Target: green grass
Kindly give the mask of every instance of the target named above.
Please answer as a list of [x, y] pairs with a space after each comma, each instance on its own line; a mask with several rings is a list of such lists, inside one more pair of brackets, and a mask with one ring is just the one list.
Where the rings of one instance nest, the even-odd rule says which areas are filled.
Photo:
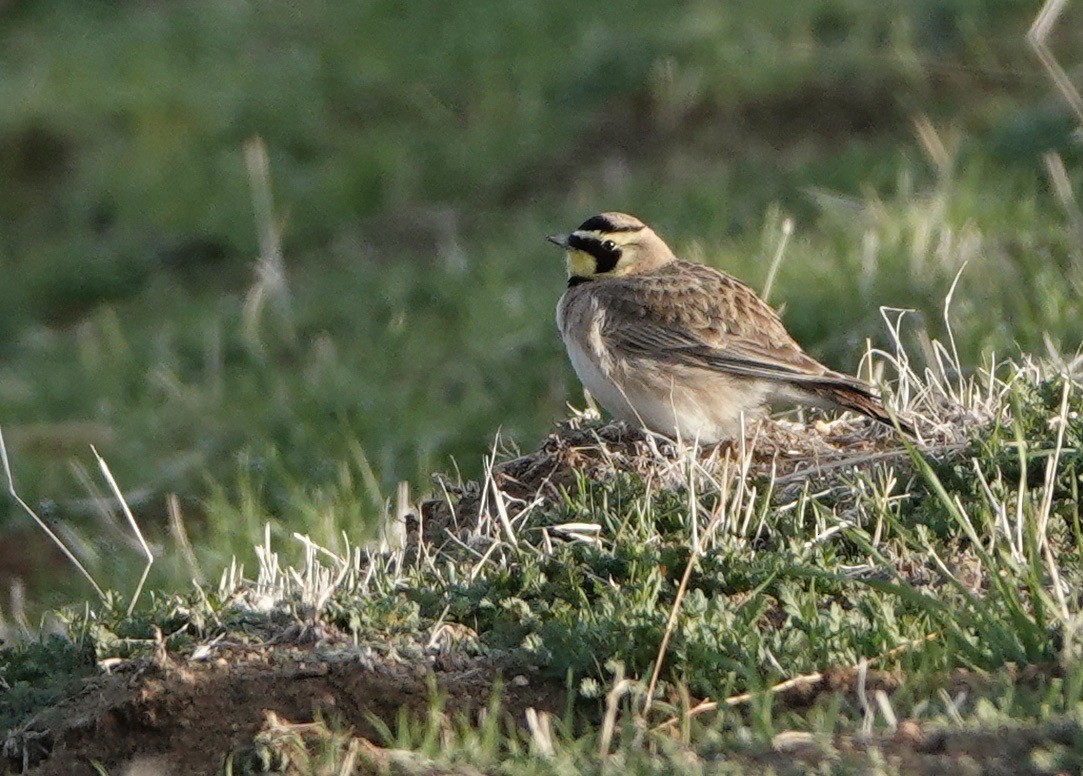
[[[107, 580], [124, 580], [138, 560], [100, 547], [103, 527], [71, 467], [97, 445], [153, 535], [164, 522], [166, 493], [178, 492], [195, 543], [217, 561], [256, 540], [261, 522], [315, 528], [289, 508], [291, 489], [336, 493], [359, 445], [383, 494], [405, 479], [419, 488], [452, 457], [471, 474], [495, 429], [529, 447], [579, 393], [551, 323], [563, 273], [542, 236], [604, 208], [621, 208], [643, 215], [684, 254], [726, 268], [761, 286], [788, 217], [795, 225], [771, 296], [800, 340], [835, 367], [853, 370], [866, 339], [886, 343], [879, 306], [912, 307], [933, 335], [942, 334], [939, 307], [957, 270], [968, 263], [954, 301], [963, 357], [1043, 348], [1046, 333], [1070, 351], [1083, 335], [1076, 203], [1057, 199], [1043, 166], [1042, 153], [1061, 153], [1072, 185], [1079, 179], [1071, 121], [1023, 39], [1034, 8], [1024, 5], [914, 3], [883, 10], [836, 2], [674, 10], [634, 3], [615, 16], [608, 7], [565, 3], [538, 9], [467, 3], [432, 14], [420, 6], [405, 16], [387, 3], [244, 4], [199, 2], [91, 8], [42, 1], [8, 10], [0, 42], [0, 145], [7, 184], [0, 193], [0, 261], [13, 269], [0, 293], [0, 410], [23, 495], [81, 534], [87, 562]], [[291, 315], [246, 326], [244, 308], [261, 226], [255, 219], [242, 145], [258, 134], [268, 149], [276, 220], [283, 238]], [[245, 522], [207, 502], [237, 482], [259, 482]], [[372, 490], [330, 519], [352, 533], [377, 517]], [[1075, 54], [1067, 17], [1052, 42], [1065, 62]], [[938, 139], [925, 150], [912, 121], [927, 117]], [[157, 584], [187, 578], [160, 563]], [[22, 514], [8, 509], [3, 525], [22, 526]]]
[[[404, 480], [415, 500], [438, 470], [480, 480], [494, 433], [528, 451], [581, 395], [551, 320], [563, 283], [561, 261], [542, 238], [603, 209], [627, 209], [649, 221], [683, 255], [730, 270], [760, 289], [792, 222], [771, 297], [798, 340], [836, 369], [855, 371], [867, 344], [891, 346], [880, 307], [912, 308], [906, 341], [915, 361], [931, 359], [930, 338], [945, 337], [944, 298], [962, 269], [949, 314], [960, 363], [1074, 352], [1083, 338], [1082, 162], [1072, 119], [1025, 41], [1034, 4], [910, 2], [883, 8], [840, 0], [735, 4], [460, 4], [179, 2], [83, 5], [37, 0], [0, 9], [0, 417], [20, 494], [57, 528], [102, 586], [124, 591], [69, 626], [75, 647], [12, 646], [0, 662], [3, 727], [70, 692], [97, 657], [127, 656], [158, 627], [198, 620], [174, 647], [182, 651], [233, 626], [216, 599], [183, 593], [192, 577], [214, 582], [235, 557], [252, 569], [266, 530], [287, 563], [301, 560], [295, 531], [338, 554], [373, 538]], [[860, 520], [839, 521], [851, 502], [819, 498], [777, 513], [760, 485], [754, 499], [758, 540], [722, 531], [689, 578], [658, 685], [677, 716], [681, 692], [718, 699], [911, 645], [886, 662], [905, 677], [889, 700], [897, 717], [960, 726], [941, 694], [953, 669], [996, 674], [1010, 664], [1059, 666], [1032, 686], [997, 678], [972, 693], [962, 727], [1043, 726], [1079, 718], [1079, 676], [1074, 612], [1080, 559], [1078, 415], [1069, 422], [1050, 484], [1062, 382], [1020, 379], [1012, 418], [946, 458], [915, 462], [916, 480], [895, 484], [906, 499], [873, 498], [886, 479], [867, 481]], [[516, 654], [564, 678], [600, 709], [617, 659], [640, 693], [621, 719], [634, 720], [689, 556], [690, 497], [654, 489], [630, 473], [584, 486], [524, 521], [523, 544], [537, 549], [543, 527], [582, 520], [603, 526], [604, 544], [559, 543], [552, 554], [499, 550], [499, 563], [451, 554], [449, 569], [412, 568], [403, 579], [379, 581], [378, 597], [334, 597], [324, 616], [357, 639], [416, 649], [415, 637], [446, 618], [474, 632], [473, 650]], [[837, 699], [804, 711], [764, 699], [682, 727], [679, 740], [618, 735], [610, 765], [597, 760], [598, 731], [558, 727], [556, 759], [533, 761], [537, 740], [416, 719], [388, 731], [403, 747], [453, 764], [477, 758], [490, 770], [664, 772], [691, 752], [702, 771], [727, 772], [718, 752], [740, 752], [735, 769], [761, 767], [777, 733], [801, 729], [832, 745], [862, 728], [869, 715]], [[19, 548], [0, 582], [29, 584], [29, 623], [19, 594], [0, 595], [6, 633], [36, 632], [41, 611], [92, 595], [89, 586], [53, 555], [16, 504], [0, 505], [0, 543]], [[142, 557], [94, 464], [90, 444], [106, 457], [157, 556], [138, 614], [124, 616]], [[251, 316], [261, 232], [282, 235], [286, 289]], [[257, 136], [267, 149], [274, 216], [258, 218], [243, 148]], [[1079, 60], [1078, 9], [1067, 9], [1050, 42], [1066, 67]], [[1078, 767], [1080, 747], [1059, 745], [1033, 760], [1048, 769]], [[329, 720], [327, 758], [352, 744]], [[183, 534], [169, 528], [168, 494], [177, 494]], [[701, 518], [724, 496], [701, 493]], [[805, 547], [810, 538], [834, 526], [831, 540]], [[1021, 533], [1002, 530], [1022, 513]]]
[[[581, 474], [572, 488], [527, 502], [500, 490], [513, 533], [501, 526], [493, 483], [460, 484], [458, 542], [437, 531], [422, 552], [415, 544], [355, 554], [343, 548], [311, 555], [294, 573], [268, 560], [284, 541], [271, 540], [256, 584], [235, 573], [189, 594], [153, 593], [130, 615], [125, 592], [91, 609], [70, 609], [61, 615], [68, 640], [32, 641], [4, 651], [0, 678], [12, 691], [0, 701], [0, 721], [13, 727], [77, 687], [91, 657], [112, 660], [167, 655], [176, 662], [221, 642], [271, 645], [293, 624], [340, 635], [360, 653], [407, 664], [425, 659], [442, 627], [457, 627], [452, 655], [504, 658], [569, 685], [574, 698], [564, 719], [548, 717], [545, 730], [506, 725], [498, 705], [479, 721], [459, 716], [435, 696], [428, 716], [372, 720], [379, 734], [376, 750], [331, 716], [312, 725], [269, 721], [253, 741], [230, 756], [241, 772], [317, 773], [374, 758], [380, 767], [475, 767], [486, 773], [605, 771], [619, 766], [638, 772], [736, 773], [774, 768], [793, 773], [788, 753], [793, 746], [831, 773], [857, 772], [881, 761], [890, 773], [925, 773], [935, 765], [1072, 770], [1083, 761], [1083, 678], [1078, 627], [1083, 560], [1079, 491], [1083, 444], [1083, 397], [1077, 380], [1006, 365], [988, 395], [965, 409], [1001, 420], [891, 462], [842, 469], [804, 490], [788, 491], [770, 475], [770, 460], [747, 469], [678, 452], [668, 458], [646, 458], [650, 480], [623, 469], [617, 447], [587, 451], [589, 460], [618, 467], [608, 476]], [[597, 524], [591, 542], [568, 538], [568, 524]], [[805, 696], [782, 690], [791, 679], [815, 691]], [[868, 680], [868, 701], [850, 693]], [[911, 409], [937, 407], [935, 396]], [[469, 499], [486, 491], [487, 507]], [[702, 714], [706, 699], [722, 707]], [[687, 487], [663, 486], [669, 475]]]

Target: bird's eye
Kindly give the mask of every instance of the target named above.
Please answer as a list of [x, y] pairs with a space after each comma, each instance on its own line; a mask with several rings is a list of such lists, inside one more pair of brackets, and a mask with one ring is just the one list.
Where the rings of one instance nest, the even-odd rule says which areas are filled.
[[608, 251], [612, 251], [616, 250], [616, 244], [611, 240], [605, 240], [602, 244], [603, 249]]

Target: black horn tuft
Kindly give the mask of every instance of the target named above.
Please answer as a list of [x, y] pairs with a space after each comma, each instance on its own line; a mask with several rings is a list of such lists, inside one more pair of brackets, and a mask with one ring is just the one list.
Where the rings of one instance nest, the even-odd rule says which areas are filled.
[[643, 229], [646, 225], [634, 217], [623, 213], [609, 212], [596, 215], [588, 219], [579, 226], [577, 231], [594, 231], [605, 233], [637, 231]]

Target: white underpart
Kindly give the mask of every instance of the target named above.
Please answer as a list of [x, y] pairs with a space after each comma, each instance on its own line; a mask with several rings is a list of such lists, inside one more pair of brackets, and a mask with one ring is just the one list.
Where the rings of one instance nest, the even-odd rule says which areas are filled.
[[771, 392], [768, 382], [744, 380], [709, 370], [662, 365], [657, 362], [615, 358], [601, 338], [606, 314], [595, 306], [585, 331], [574, 336], [564, 330], [564, 321], [558, 318], [573, 368], [583, 385], [601, 406], [619, 420], [689, 442], [712, 443], [739, 436], [742, 422], [751, 422], [761, 411]]
[[617, 418], [638, 425], [643, 425], [632, 406], [632, 400], [620, 386], [609, 378], [601, 366], [600, 359], [595, 355], [589, 354], [580, 343], [572, 339], [567, 342], [567, 348], [572, 365], [583, 386], [599, 404]]

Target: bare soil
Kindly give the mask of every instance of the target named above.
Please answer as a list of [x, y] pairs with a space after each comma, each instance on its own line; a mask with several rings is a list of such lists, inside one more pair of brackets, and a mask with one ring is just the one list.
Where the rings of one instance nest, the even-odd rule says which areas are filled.
[[[228, 755], [234, 753], [236, 773], [259, 736], [288, 750], [325, 737], [327, 728], [313, 722], [329, 720], [347, 731], [339, 750], [352, 753], [353, 773], [461, 774], [475, 776], [481, 772], [468, 766], [442, 768], [414, 752], [381, 747], [373, 717], [392, 725], [402, 709], [421, 716], [430, 706], [432, 685], [445, 699], [447, 712], [476, 716], [498, 693], [506, 714], [521, 724], [528, 708], [560, 715], [567, 700], [561, 685], [531, 673], [513, 673], [492, 659], [425, 668], [388, 662], [375, 663], [355, 652], [273, 648], [226, 650], [211, 660], [178, 663], [163, 659], [135, 661], [88, 683], [80, 695], [42, 714], [7, 742], [22, 745], [30, 775], [96, 776], [93, 762], [124, 776], [176, 776], [220, 773]], [[998, 729], [943, 731], [904, 719], [886, 733], [818, 738], [799, 731], [778, 733], [769, 748], [754, 748], [717, 755], [754, 773], [769, 771], [788, 775], [828, 766], [862, 769], [886, 760], [907, 774], [1052, 774], [1035, 764], [1035, 753], [1073, 746], [1083, 732], [1077, 720], [1066, 719], [1037, 725], [1006, 725]], [[857, 687], [864, 688], [869, 703], [877, 692], [889, 698], [903, 678], [895, 672], [869, 670], [861, 678], [853, 668], [831, 670], [791, 684], [777, 694], [777, 702], [792, 709], [805, 708], [833, 694], [857, 705]], [[991, 677], [957, 670], [943, 688], [952, 694], [980, 691]], [[1057, 666], [1030, 666], [1011, 677], [1023, 686], [1058, 676]], [[303, 773], [288, 756], [283, 773]], [[688, 750], [689, 762], [707, 763]]]
[[312, 722], [319, 716], [340, 723], [364, 738], [379, 739], [373, 717], [393, 727], [401, 709], [420, 716], [430, 707], [433, 687], [445, 699], [449, 713], [473, 716], [490, 704], [496, 692], [506, 713], [521, 721], [527, 707], [560, 714], [566, 701], [563, 685], [490, 659], [458, 660], [454, 666], [410, 665], [388, 661], [377, 662], [353, 650], [320, 650], [281, 647], [226, 650], [208, 660], [177, 663], [169, 659], [135, 661], [87, 683], [80, 695], [40, 714], [21, 730], [11, 733], [4, 747], [11, 767], [41, 776], [94, 776], [93, 761], [101, 764], [112, 774], [140, 772], [141, 767], [158, 776], [218, 773], [230, 753], [242, 751], [270, 719], [286, 719], [294, 723]]

